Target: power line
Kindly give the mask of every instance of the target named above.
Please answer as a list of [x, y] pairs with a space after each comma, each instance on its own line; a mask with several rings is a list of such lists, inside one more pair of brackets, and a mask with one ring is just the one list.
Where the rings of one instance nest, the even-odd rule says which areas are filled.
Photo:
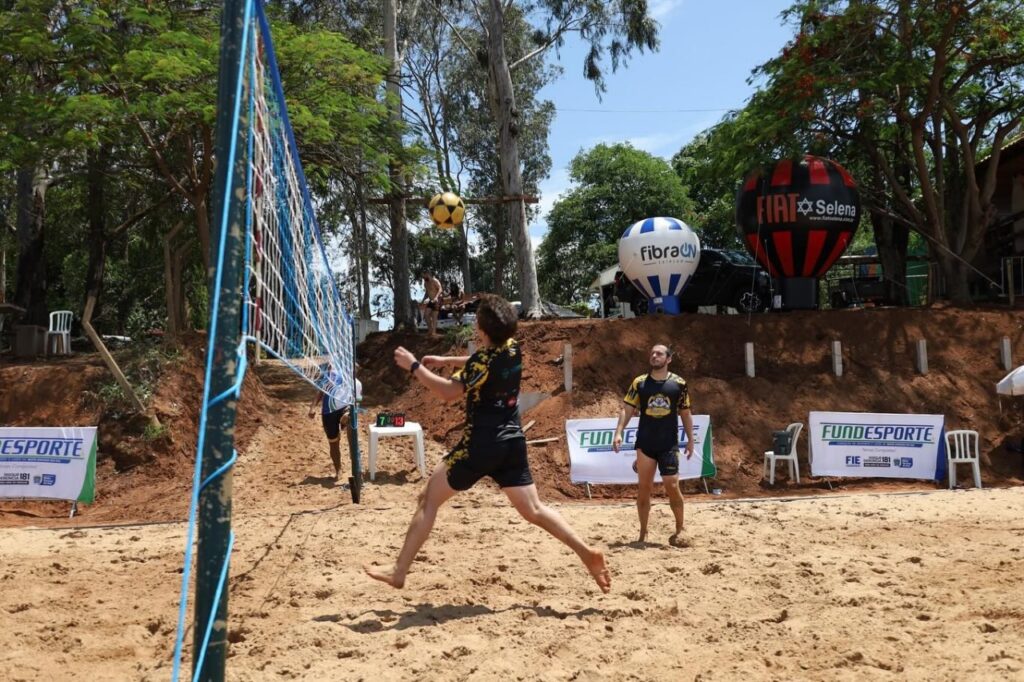
[[733, 108], [693, 108], [671, 109], [611, 109], [589, 108], [564, 108], [556, 106], [556, 111], [561, 112], [609, 113], [637, 113], [658, 114], [681, 113], [716, 113], [733, 111]]

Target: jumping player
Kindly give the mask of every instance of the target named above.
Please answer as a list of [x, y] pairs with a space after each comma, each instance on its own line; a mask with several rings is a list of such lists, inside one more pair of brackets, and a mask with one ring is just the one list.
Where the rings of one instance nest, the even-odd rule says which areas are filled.
[[[584, 543], [559, 513], [541, 502], [529, 468], [525, 436], [521, 428], [518, 405], [523, 354], [513, 336], [518, 325], [515, 311], [507, 301], [494, 295], [483, 295], [477, 313], [477, 337], [481, 348], [469, 357], [426, 356], [420, 362], [406, 349], [398, 347], [394, 354], [396, 365], [407, 370], [435, 395], [449, 402], [465, 397], [466, 426], [460, 441], [434, 470], [425, 488], [418, 497], [417, 506], [396, 562], [388, 572], [366, 566], [367, 575], [400, 589], [415, 556], [428, 537], [440, 506], [458, 492], [467, 490], [483, 477], [489, 476], [497, 483], [519, 513], [528, 521], [542, 528], [575, 551], [602, 591], [609, 592], [610, 576], [603, 553]], [[429, 369], [447, 365], [463, 366], [451, 379], [440, 376]]]
[[687, 384], [682, 378], [667, 369], [672, 357], [672, 351], [666, 344], [656, 344], [651, 349], [649, 358], [651, 371], [635, 378], [624, 397], [624, 405], [614, 434], [613, 448], [616, 453], [621, 447], [623, 432], [629, 420], [639, 411], [640, 415], [636, 438], [636, 468], [639, 479], [637, 504], [640, 526], [639, 542], [646, 540], [655, 468], [661, 475], [675, 520], [675, 533], [668, 538], [671, 545], [683, 545], [684, 513], [684, 501], [678, 484], [679, 458], [677, 412], [682, 418], [687, 439], [686, 458], [691, 459], [694, 451], [693, 425]]

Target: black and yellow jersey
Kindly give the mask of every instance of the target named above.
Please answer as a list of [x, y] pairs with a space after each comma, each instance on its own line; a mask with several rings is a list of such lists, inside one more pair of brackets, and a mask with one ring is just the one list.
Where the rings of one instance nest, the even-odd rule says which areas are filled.
[[518, 399], [522, 369], [522, 356], [517, 341], [509, 339], [504, 343], [498, 346], [477, 350], [467, 361], [464, 367], [453, 375], [454, 379], [464, 384], [466, 392], [466, 413], [467, 423], [462, 442], [466, 446], [526, 437], [521, 430], [518, 406]]
[[625, 403], [638, 410], [640, 415], [636, 443], [636, 447], [648, 453], [662, 452], [678, 446], [679, 440], [677, 413], [681, 410], [690, 409], [690, 399], [686, 382], [679, 376], [670, 372], [664, 380], [656, 380], [648, 374], [640, 375], [634, 379], [624, 398]]

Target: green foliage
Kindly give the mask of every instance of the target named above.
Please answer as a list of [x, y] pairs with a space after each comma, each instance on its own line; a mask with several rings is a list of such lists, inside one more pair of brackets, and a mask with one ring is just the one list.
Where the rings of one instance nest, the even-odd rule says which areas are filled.
[[696, 227], [693, 205], [680, 178], [665, 160], [625, 144], [602, 145], [576, 155], [570, 166], [570, 178], [576, 185], [555, 204], [548, 218], [549, 231], [538, 252], [538, 276], [544, 298], [563, 304], [580, 301], [593, 278], [617, 260], [617, 242], [623, 231], [635, 222], [651, 216], [670, 216], [679, 218]]
[[578, 302], [570, 305], [569, 308], [574, 312], [584, 317], [594, 317], [595, 312], [587, 302]]
[[449, 327], [445, 330], [444, 340], [447, 345], [454, 347], [461, 347], [466, 346], [469, 342], [473, 340], [475, 333], [474, 326], [467, 324], [463, 324], [465, 325]]
[[144, 440], [151, 442], [167, 437], [169, 434], [169, 428], [163, 424], [157, 424], [150, 422], [145, 427], [142, 435]]
[[[215, 117], [221, 5], [214, 3], [141, 3], [136, 0], [95, 0], [61, 5], [50, 0], [11, 0], [0, 5], [0, 68], [0, 205], [7, 216], [14, 200], [13, 171], [24, 167], [49, 169], [56, 180], [47, 193], [45, 255], [50, 307], [81, 311], [89, 266], [89, 245], [97, 240], [89, 225], [93, 205], [86, 178], [91, 156], [102, 150], [103, 201], [99, 219], [106, 237], [103, 291], [93, 321], [99, 332], [133, 335], [165, 323], [162, 237], [179, 221], [187, 226], [174, 247], [184, 247], [184, 288], [187, 314], [194, 327], [205, 326], [208, 310], [200, 226], [208, 212], [213, 164], [213, 126]], [[380, 58], [322, 23], [295, 22], [272, 6], [269, 10], [285, 90], [300, 151], [323, 226], [328, 232], [340, 229], [336, 196], [341, 181], [356, 167], [370, 190], [383, 174], [388, 159], [397, 154], [388, 141], [395, 125], [387, 120], [380, 90], [385, 66]], [[146, 212], [143, 220], [128, 222], [133, 215]]]

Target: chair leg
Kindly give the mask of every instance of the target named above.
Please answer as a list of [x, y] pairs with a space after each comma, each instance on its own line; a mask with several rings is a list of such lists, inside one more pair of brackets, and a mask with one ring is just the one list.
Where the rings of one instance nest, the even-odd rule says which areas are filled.
[[795, 479], [797, 484], [801, 483], [800, 482], [799, 465], [798, 461], [793, 460], [793, 469], [795, 473]]
[[773, 486], [774, 482], [776, 466], [776, 461], [774, 457], [770, 457], [770, 467], [769, 484]]
[[956, 460], [949, 460], [948, 466], [949, 470], [949, 489], [954, 489], [956, 486]]
[[972, 463], [973, 469], [975, 488], [982, 488], [980, 473], [980, 466], [979, 461], [975, 460]]
[[371, 433], [370, 437], [368, 458], [369, 476], [371, 481], [375, 481], [376, 463], [377, 458], [378, 436], [376, 433]]
[[423, 431], [419, 431], [414, 435], [415, 440], [417, 467], [422, 478], [426, 478], [425, 452]]

